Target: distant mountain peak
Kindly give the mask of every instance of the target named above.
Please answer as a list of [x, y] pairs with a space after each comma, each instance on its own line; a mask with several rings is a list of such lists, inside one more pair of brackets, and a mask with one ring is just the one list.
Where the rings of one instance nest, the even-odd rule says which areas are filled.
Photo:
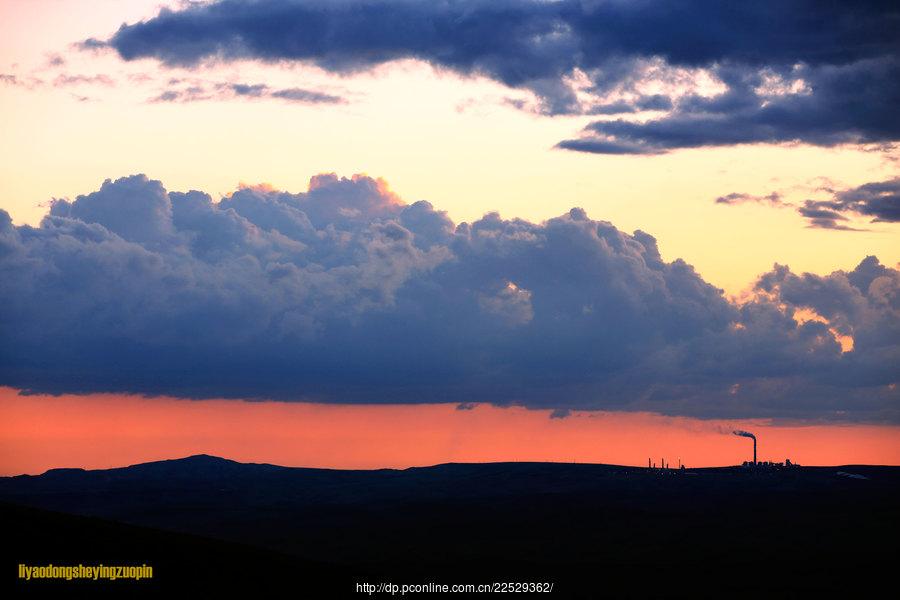
[[52, 468], [44, 472], [43, 475], [48, 475], [52, 476], [59, 475], [75, 474], [87, 472], [82, 468]]
[[165, 462], [181, 462], [204, 463], [225, 463], [238, 464], [238, 461], [207, 454], [198, 454], [176, 459], [170, 459]]

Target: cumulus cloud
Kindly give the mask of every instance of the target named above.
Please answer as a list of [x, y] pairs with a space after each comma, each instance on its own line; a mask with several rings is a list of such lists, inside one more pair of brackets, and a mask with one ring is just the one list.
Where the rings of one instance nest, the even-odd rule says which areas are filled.
[[[322, 174], [313, 178], [306, 192], [292, 193], [265, 186], [245, 186], [216, 202], [202, 191], [173, 192], [143, 174], [104, 182], [98, 191], [55, 202], [39, 227], [17, 226], [0, 210], [0, 384], [40, 392], [125, 392], [193, 398], [220, 397], [341, 402], [452, 402], [463, 408], [478, 402], [552, 409], [560, 416], [573, 409], [643, 410], [708, 417], [776, 417], [898, 421], [897, 363], [900, 358], [900, 274], [871, 257], [850, 273], [796, 275], [781, 265], [761, 278], [751, 301], [736, 305], [681, 260], [663, 261], [653, 236], [639, 230], [629, 235], [577, 208], [541, 224], [489, 214], [472, 223], [456, 224], [426, 201], [406, 204], [379, 179]], [[847, 336], [854, 342], [851, 350], [840, 343]]]
[[[853, 339], [853, 351], [846, 354], [848, 371], [825, 374], [823, 380], [840, 384], [841, 378], [849, 377], [842, 385], [896, 378], [900, 351], [900, 271], [882, 266], [875, 257], [867, 257], [851, 272], [838, 271], [827, 276], [808, 274], [796, 275], [787, 267], [776, 265], [774, 269], [760, 278], [756, 285], [758, 290], [772, 295], [790, 306], [806, 309], [825, 319], [829, 329]], [[823, 326], [822, 320], [813, 321]]]
[[823, 3], [812, 0], [734, 4], [699, 0], [612, 2], [585, 0], [453, 0], [441, 3], [398, 0], [327, 1], [321, 0], [222, 0], [165, 8], [148, 20], [121, 26], [108, 40], [86, 40], [84, 48], [110, 47], [125, 60], [153, 58], [169, 66], [195, 66], [204, 62], [251, 59], [308, 63], [340, 74], [353, 73], [396, 60], [415, 59], [465, 75], [484, 76], [514, 88], [529, 90], [537, 99], [537, 110], [545, 114], [614, 115], [663, 110], [652, 119], [603, 119], [590, 124], [579, 137], [560, 142], [559, 148], [597, 153], [652, 154], [675, 149], [763, 142], [802, 142], [821, 145], [881, 143], [900, 139], [900, 128], [893, 114], [900, 97], [900, 60], [896, 35], [900, 14], [892, 3], [875, 0], [853, 3]]

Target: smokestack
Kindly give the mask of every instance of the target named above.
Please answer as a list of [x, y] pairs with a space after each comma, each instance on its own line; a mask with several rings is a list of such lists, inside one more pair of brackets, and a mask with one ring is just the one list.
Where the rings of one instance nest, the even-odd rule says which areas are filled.
[[746, 437], [753, 439], [753, 464], [755, 465], [757, 462], [757, 439], [755, 435], [749, 432], [740, 430], [736, 430], [732, 433], [737, 436]]

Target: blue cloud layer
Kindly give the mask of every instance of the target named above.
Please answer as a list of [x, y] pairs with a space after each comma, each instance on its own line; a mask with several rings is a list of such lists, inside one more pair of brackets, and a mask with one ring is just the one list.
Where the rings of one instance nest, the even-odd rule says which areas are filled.
[[740, 192], [734, 192], [715, 198], [715, 204], [734, 205], [748, 203], [763, 204], [777, 208], [795, 208], [800, 215], [806, 218], [809, 227], [845, 231], [864, 231], [849, 225], [850, 220], [848, 215], [869, 218], [872, 223], [882, 222], [891, 223], [900, 222], [900, 177], [887, 180], [867, 183], [857, 187], [840, 190], [825, 187], [820, 190], [830, 192], [830, 199], [806, 199], [798, 206], [784, 200], [782, 193], [775, 191], [763, 196], [753, 195]]
[[[588, 126], [581, 137], [561, 142], [560, 148], [597, 153], [653, 154], [673, 149], [764, 142], [803, 142], [821, 145], [892, 142], [900, 139], [900, 125], [893, 112], [900, 101], [900, 14], [895, 3], [875, 0], [851, 3], [804, 0], [740, 3], [707, 0], [557, 0], [453, 0], [426, 2], [411, 0], [223, 0], [189, 4], [177, 10], [163, 9], [152, 19], [122, 26], [108, 41], [87, 40], [86, 47], [112, 46], [124, 60], [154, 58], [169, 66], [193, 66], [207, 60], [252, 59], [311, 63], [335, 72], [350, 73], [399, 59], [412, 58], [463, 74], [487, 76], [511, 87], [532, 90], [547, 114], [612, 114], [648, 110], [669, 111], [664, 116], [645, 122], [603, 119]], [[693, 94], [673, 98], [658, 94], [643, 96], [633, 84], [641, 65], [653, 59], [668, 67], [708, 70], [728, 88], [724, 94], [711, 98]], [[586, 107], [579, 99], [570, 77], [578, 71], [590, 81], [585, 93], [597, 99], [617, 86], [631, 92], [631, 99]], [[771, 81], [779, 81], [783, 90], [772, 89]]]
[[[895, 178], [890, 180], [868, 183], [855, 188], [833, 192], [832, 199], [823, 201], [811, 200], [806, 201], [800, 212], [814, 221], [814, 225], [822, 227], [833, 227], [838, 226], [837, 221], [846, 220], [844, 213], [852, 213], [871, 218], [872, 222], [900, 222], [900, 178]], [[809, 212], [822, 211], [824, 215], [811, 216]], [[815, 222], [818, 218], [822, 222]]]
[[[653, 237], [639, 230], [629, 235], [576, 209], [541, 224], [489, 214], [472, 223], [456, 224], [425, 201], [404, 204], [381, 181], [362, 176], [347, 179], [327, 174], [312, 178], [308, 191], [294, 194], [261, 187], [241, 189], [215, 203], [205, 192], [167, 192], [161, 183], [139, 175], [105, 182], [98, 191], [54, 204], [39, 227], [17, 226], [0, 210], [0, 384], [42, 392], [129, 392], [187, 397], [227, 397], [338, 402], [490, 402], [539, 408], [648, 410], [705, 417], [781, 417], [900, 421], [897, 365], [900, 360], [900, 273], [867, 257], [854, 272], [798, 276], [780, 265], [760, 278], [755, 300], [738, 306], [681, 260], [663, 261]], [[800, 307], [818, 312], [831, 324], [793, 318]], [[855, 341], [854, 351], [842, 353], [835, 335], [851, 335]]]

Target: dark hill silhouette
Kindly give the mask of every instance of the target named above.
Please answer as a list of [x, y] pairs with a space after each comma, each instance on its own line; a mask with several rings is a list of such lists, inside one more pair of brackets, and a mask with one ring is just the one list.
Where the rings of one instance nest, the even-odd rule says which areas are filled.
[[[869, 466], [816, 467], [754, 472], [737, 467], [663, 472], [609, 465], [545, 463], [448, 464], [401, 470], [329, 470], [242, 463], [205, 455], [104, 470], [54, 469], [38, 476], [0, 477], [0, 501], [8, 503], [3, 512], [29, 510], [30, 526], [9, 525], [8, 529], [28, 539], [48, 521], [82, 518], [102, 519], [109, 527], [139, 527], [135, 543], [148, 536], [175, 536], [171, 544], [160, 544], [152, 559], [189, 578], [198, 559], [214, 571], [223, 558], [248, 554], [244, 564], [260, 566], [259, 553], [269, 553], [328, 590], [349, 590], [355, 578], [387, 574], [397, 583], [423, 583], [422, 577], [454, 583], [489, 580], [527, 581], [558, 580], [558, 596], [580, 591], [587, 597], [619, 594], [709, 596], [747, 592], [775, 595], [829, 595], [839, 590], [856, 595], [890, 572], [894, 543], [900, 533], [900, 468]], [[203, 553], [178, 551], [191, 545], [185, 534], [226, 549]], [[229, 581], [228, 567], [219, 572]]]

